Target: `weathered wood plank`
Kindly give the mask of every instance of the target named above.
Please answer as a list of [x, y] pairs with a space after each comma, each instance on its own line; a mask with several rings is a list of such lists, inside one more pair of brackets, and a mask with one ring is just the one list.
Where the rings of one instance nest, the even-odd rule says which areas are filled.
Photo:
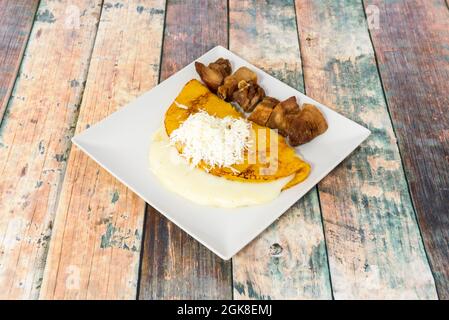
[[139, 299], [232, 299], [232, 281], [231, 262], [222, 260], [166, 219], [150, 206], [147, 212], [147, 216], [141, 272]]
[[20, 71], [0, 129], [0, 288], [0, 298], [22, 299], [37, 298], [39, 290], [60, 187], [66, 165], [65, 159], [70, 146], [70, 138], [73, 133], [73, 124], [76, 120], [89, 60], [93, 45], [100, 9], [95, 2], [78, 0], [71, 2], [80, 9], [79, 25], [75, 26], [67, 25], [65, 20], [66, 4], [54, 1], [41, 1], [38, 13]]
[[[330, 286], [329, 273], [319, 206], [316, 189], [313, 189], [261, 235], [233, 258], [234, 297], [238, 299], [328, 299], [332, 297]], [[230, 1], [230, 49], [269, 73], [304, 92], [301, 60], [300, 56], [296, 23], [294, 2], [289, 0], [277, 1], [269, 4], [264, 1]]]
[[34, 16], [36, 12], [39, 0], [5, 0], [0, 2], [0, 121], [1, 121], [15, 81], [26, 44], [33, 24]]
[[[73, 148], [70, 154], [55, 221], [40, 297], [42, 299], [135, 299], [137, 290], [138, 271], [145, 206], [144, 202], [77, 148]], [[165, 4], [163, 0], [132, 0], [124, 2], [104, 2], [77, 126], [76, 132], [82, 131], [89, 125], [102, 119], [156, 84], [158, 77]]]
[[[139, 299], [228, 299], [232, 297], [232, 279], [231, 262], [223, 261], [153, 209], [149, 208], [146, 223]], [[165, 79], [193, 60], [217, 45], [227, 46], [227, 2], [222, 0], [209, 1], [168, 1], [161, 71], [161, 80]]]
[[359, 0], [297, 0], [296, 5], [306, 90], [308, 95], [334, 108], [346, 116], [368, 127], [373, 133], [355, 152], [319, 184], [319, 195], [321, 203], [334, 297], [338, 299], [351, 298], [377, 298], [381, 299], [396, 298], [436, 298], [434, 283], [426, 257], [403, 171], [394, 133], [384, 98], [362, 5]]
[[365, 7], [375, 5], [379, 10], [379, 28], [371, 31], [390, 112], [396, 132], [412, 196], [417, 213], [425, 246], [431, 265], [440, 298], [449, 300], [449, 115], [448, 111], [449, 103], [449, 11], [444, 0], [433, 1], [419, 0], [387, 2], [370, 0], [365, 2]]

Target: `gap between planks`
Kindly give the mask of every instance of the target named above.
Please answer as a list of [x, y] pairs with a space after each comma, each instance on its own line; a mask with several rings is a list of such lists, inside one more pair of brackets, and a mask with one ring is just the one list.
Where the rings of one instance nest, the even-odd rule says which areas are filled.
[[[234, 294], [235, 299], [332, 299], [332, 293], [319, 203], [316, 189], [314, 188], [233, 258]], [[261, 1], [234, 1], [230, 0], [230, 49], [270, 74], [300, 91], [304, 91], [301, 56], [299, 46], [294, 2], [287, 0], [279, 1], [268, 4]]]
[[[378, 8], [379, 20], [379, 27], [370, 30], [372, 40], [375, 45], [376, 55], [387, 101], [395, 129], [407, 179], [421, 233], [425, 244], [427, 256], [431, 264], [440, 299], [449, 299], [449, 273], [447, 267], [449, 256], [447, 248], [449, 241], [449, 221], [444, 213], [449, 211], [448, 202], [449, 167], [445, 157], [449, 150], [449, 145], [446, 132], [449, 120], [445, 109], [449, 103], [447, 96], [449, 77], [448, 50], [449, 34], [449, 14], [446, 3], [441, 0], [429, 2], [420, 0], [391, 2], [385, 3], [370, 0], [365, 2], [365, 7], [374, 6]], [[403, 28], [393, 28], [392, 25], [401, 25]]]
[[[138, 268], [139, 264], [145, 203], [78, 149], [74, 148], [70, 154], [55, 221], [40, 298], [47, 299], [135, 299], [137, 291]], [[156, 84], [158, 75], [165, 3], [161, 0], [135, 1], [104, 3], [93, 52], [76, 131], [80, 132], [90, 125], [102, 119]]]
[[[3, 178], [0, 182], [0, 234], [2, 239], [0, 261], [0, 286], [5, 289], [0, 294], [5, 299], [30, 299], [37, 298], [41, 284], [43, 270], [61, 182], [64, 174], [66, 157], [70, 147], [70, 138], [73, 133], [73, 123], [76, 119], [88, 62], [99, 16], [99, 8], [95, 2], [79, 0], [72, 2], [85, 11], [80, 18], [79, 29], [66, 26], [63, 19], [66, 12], [66, 5], [58, 2], [41, 1], [39, 7], [20, 69], [20, 75], [15, 84], [8, 108], [1, 124], [0, 166]], [[76, 41], [77, 46], [65, 45]]]
[[391, 298], [404, 299], [409, 298], [436, 299], [434, 283], [423, 248], [404, 174], [382, 89], [367, 28], [363, 6], [360, 1], [350, 0], [342, 2], [298, 0], [296, 4], [303, 58], [306, 88], [308, 95], [336, 109], [344, 115], [368, 127], [372, 132], [371, 136], [347, 159], [319, 183], [319, 188], [334, 294], [336, 299], [385, 299]]
[[0, 3], [0, 38], [2, 42], [0, 50], [0, 125], [14, 86], [15, 82], [19, 77], [19, 69], [32, 27], [34, 18], [38, 7], [39, 0], [5, 0]]
[[[144, 239], [139, 294], [139, 299], [228, 299], [232, 298], [232, 283], [231, 262], [222, 260], [148, 205]], [[203, 1], [168, 1], [167, 6], [160, 79], [165, 79], [201, 55], [217, 45], [227, 46], [227, 33], [222, 31], [227, 28], [227, 4], [225, 0]]]

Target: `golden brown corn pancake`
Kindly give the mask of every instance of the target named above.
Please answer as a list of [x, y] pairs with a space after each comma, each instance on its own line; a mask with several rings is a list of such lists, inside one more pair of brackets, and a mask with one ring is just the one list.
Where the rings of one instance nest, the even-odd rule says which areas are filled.
[[[245, 151], [245, 162], [241, 164], [237, 164], [233, 165], [234, 170], [227, 168], [221, 168], [217, 167], [209, 168], [203, 163], [199, 163], [198, 167], [209, 172], [211, 174], [231, 180], [235, 180], [245, 182], [262, 182], [274, 180], [295, 174], [294, 178], [282, 189], [286, 189], [295, 185], [306, 179], [310, 171], [310, 165], [299, 158], [294, 149], [286, 143], [285, 138], [268, 128], [252, 123], [253, 133], [253, 139], [255, 146], [256, 155], [250, 151]], [[184, 87], [176, 99], [177, 103], [173, 102], [166, 113], [164, 122], [166, 131], [169, 136], [176, 129], [192, 114], [202, 109], [211, 115], [221, 118], [228, 116], [244, 118], [232, 105], [219, 98], [214, 94], [209, 91], [209, 89], [197, 80], [191, 80]], [[278, 153], [270, 154], [270, 138], [278, 140]], [[258, 146], [259, 139], [265, 139], [265, 143], [260, 143], [262, 147]], [[273, 167], [277, 169], [266, 172]], [[182, 148], [177, 149], [182, 153]]]

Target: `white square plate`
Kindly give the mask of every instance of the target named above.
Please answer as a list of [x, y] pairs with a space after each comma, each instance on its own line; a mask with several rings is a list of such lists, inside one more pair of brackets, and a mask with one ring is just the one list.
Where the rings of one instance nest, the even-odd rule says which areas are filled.
[[357, 147], [370, 134], [369, 130], [335, 112], [276, 79], [224, 48], [217, 46], [197, 60], [207, 64], [221, 57], [229, 59], [234, 70], [244, 65], [257, 73], [260, 85], [265, 89], [266, 94], [282, 100], [295, 95], [300, 103], [308, 102], [317, 105], [326, 117], [329, 127], [326, 132], [309, 143], [298, 147], [297, 152], [313, 166], [310, 176], [303, 182], [281, 193], [279, 197], [271, 202], [262, 205], [229, 209], [203, 206], [195, 204], [165, 189], [149, 169], [148, 153], [152, 134], [162, 125], [165, 112], [186, 83], [193, 78], [199, 78], [195, 70], [193, 62], [154, 88], [100, 122], [74, 137], [73, 142], [109, 172], [165, 216], [223, 259], [229, 259], [284, 213], [291, 206], [303, 196]]

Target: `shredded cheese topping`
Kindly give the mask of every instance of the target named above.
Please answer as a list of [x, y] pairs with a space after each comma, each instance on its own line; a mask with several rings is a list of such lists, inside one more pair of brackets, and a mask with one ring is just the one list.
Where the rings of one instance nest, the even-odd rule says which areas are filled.
[[187, 110], [188, 108], [188, 107], [184, 105], [179, 103], [176, 101], [173, 102], [176, 104], [177, 108], [178, 107], [182, 109], [183, 109]]
[[212, 116], [204, 111], [200, 111], [192, 114], [182, 123], [180, 127], [173, 131], [170, 136], [170, 144], [173, 145], [180, 143], [182, 147], [182, 156], [189, 161], [192, 166], [196, 166], [200, 161], [204, 161], [209, 167], [230, 167], [235, 164], [244, 162], [244, 151], [248, 149], [252, 143], [250, 139], [251, 133], [251, 124], [244, 119], [230, 117], [220, 118]]

